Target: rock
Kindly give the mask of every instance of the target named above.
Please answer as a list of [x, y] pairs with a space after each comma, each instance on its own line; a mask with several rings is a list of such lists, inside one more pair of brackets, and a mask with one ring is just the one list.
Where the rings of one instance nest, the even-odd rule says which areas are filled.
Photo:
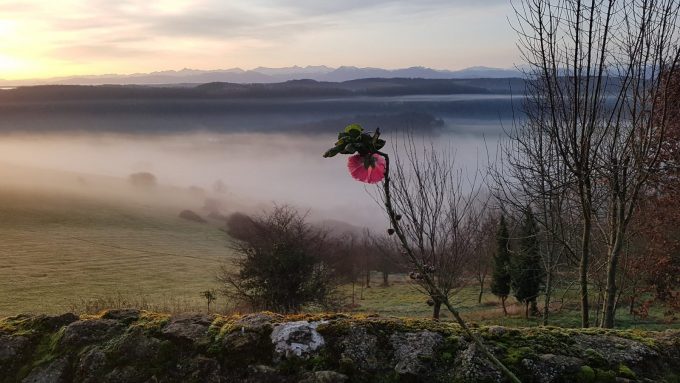
[[427, 368], [427, 361], [433, 359], [437, 347], [443, 343], [443, 337], [439, 334], [425, 330], [417, 333], [401, 333], [393, 334], [390, 338], [390, 342], [394, 350], [395, 371], [400, 375], [404, 375], [408, 374], [418, 376]]
[[168, 338], [175, 341], [192, 343], [196, 345], [204, 345], [210, 342], [208, 331], [214, 316], [200, 315], [181, 315], [171, 318], [169, 322], [162, 330], [162, 334]]
[[64, 383], [68, 382], [67, 375], [69, 365], [67, 356], [63, 356], [45, 365], [38, 366], [31, 371], [28, 376], [22, 380], [22, 383]]
[[195, 381], [205, 383], [218, 383], [222, 381], [220, 374], [221, 370], [219, 362], [215, 359], [202, 357], [197, 357], [191, 361], [190, 369], [192, 373], [190, 377]]
[[323, 338], [316, 329], [321, 322], [296, 321], [298, 322], [289, 322], [276, 325], [273, 330], [271, 336], [271, 340], [275, 347], [276, 360], [284, 358], [299, 357], [306, 358], [313, 353], [322, 347], [325, 343]]
[[98, 383], [101, 375], [106, 365], [106, 354], [98, 347], [94, 347], [85, 353], [80, 359], [76, 366], [74, 375], [76, 381], [84, 383]]
[[237, 330], [226, 335], [222, 340], [223, 353], [224, 357], [223, 361], [226, 366], [238, 368], [250, 364], [259, 362], [263, 360], [272, 360], [274, 346], [273, 346], [269, 336], [255, 332]]
[[351, 361], [352, 367], [365, 371], [375, 371], [378, 367], [378, 362], [377, 358], [378, 350], [377, 337], [368, 333], [364, 327], [351, 326], [347, 335], [342, 337], [340, 341], [341, 359]]
[[652, 359], [657, 357], [658, 353], [654, 350], [641, 342], [617, 336], [607, 335], [601, 335], [595, 336], [582, 334], [578, 334], [573, 339], [583, 354], [592, 354], [604, 359], [610, 366], [615, 367], [620, 364], [633, 365], [639, 364], [646, 359]]
[[55, 331], [60, 329], [64, 326], [68, 325], [81, 319], [76, 315], [72, 313], [67, 313], [62, 315], [54, 316], [48, 316], [44, 315], [38, 316], [36, 322], [42, 329], [50, 331]]
[[[80, 319], [77, 315], [70, 313], [55, 316], [43, 315], [36, 315], [22, 314], [5, 319], [11, 322], [16, 323], [18, 328], [27, 331], [40, 332], [44, 331], [53, 332], [63, 327]], [[0, 334], [2, 334], [3, 330], [0, 330]]]
[[191, 210], [184, 210], [179, 213], [179, 217], [186, 220], [199, 223], [206, 223], [207, 221], [199, 215]]
[[288, 382], [287, 378], [282, 377], [282, 373], [278, 370], [272, 367], [264, 365], [259, 364], [257, 365], [248, 365], [248, 377], [240, 381], [243, 383], [281, 383]]
[[26, 336], [20, 336], [0, 335], [0, 381], [2, 381], [1, 377], [10, 375], [15, 373], [22, 363], [26, 361], [30, 355], [31, 351], [31, 342]]
[[257, 313], [245, 315], [239, 319], [234, 324], [235, 327], [240, 328], [245, 331], [250, 331], [262, 333], [265, 332], [271, 332], [275, 323], [282, 321], [284, 317], [279, 314], [266, 312], [262, 313]]
[[531, 372], [537, 382], [542, 383], [549, 383], [561, 381], [564, 376], [577, 373], [584, 364], [584, 360], [574, 357], [550, 354], [541, 354], [537, 360], [523, 359], [521, 363], [526, 370]]
[[225, 363], [232, 366], [255, 363], [263, 358], [267, 358], [271, 360], [274, 348], [270, 337], [273, 327], [272, 320], [276, 314], [262, 313], [258, 313], [245, 316], [239, 319], [233, 324], [234, 330], [223, 337], [221, 341], [225, 356]]
[[101, 341], [112, 337], [122, 332], [123, 328], [122, 324], [116, 320], [104, 319], [97, 319], [95, 320], [89, 320], [77, 321], [72, 323], [66, 327], [64, 334], [60, 341], [61, 347], [70, 347], [75, 348]]
[[25, 336], [18, 336], [0, 335], [0, 372], [2, 371], [1, 367], [6, 363], [12, 362], [15, 358], [23, 359], [23, 357], [30, 347], [31, 342]]
[[153, 381], [153, 374], [145, 369], [141, 369], [133, 366], [117, 366], [104, 377], [103, 381], [109, 383], [143, 383], [149, 381]]
[[126, 333], [110, 348], [110, 352], [116, 354], [116, 363], [125, 363], [136, 364], [141, 363], [145, 364], [150, 363], [155, 363], [158, 359], [162, 341], [153, 337], [145, 336], [140, 330], [136, 329]]
[[114, 310], [109, 310], [104, 313], [101, 317], [104, 319], [111, 319], [115, 320], [120, 321], [127, 324], [138, 320], [140, 316], [140, 310], [134, 309], [112, 309]]
[[[345, 315], [315, 315], [329, 320], [302, 320], [291, 322], [276, 314], [262, 313], [240, 316], [187, 315], [170, 318], [166, 315], [140, 314], [133, 310], [113, 310], [103, 314], [104, 318], [74, 321], [59, 330], [59, 325], [75, 319], [71, 315], [55, 317], [25, 315], [0, 320], [0, 383], [34, 382], [115, 383], [203, 382], [208, 383], [334, 383], [396, 381], [405, 382], [504, 382], [504, 377], [464, 335], [459, 327], [443, 322], [356, 317]], [[522, 329], [507, 328], [501, 338], [490, 335], [501, 331], [478, 328], [490, 350], [528, 382], [552, 383], [578, 381], [661, 382], [676, 374], [680, 361], [680, 331], [648, 332], [540, 328]]]
[[299, 383], [343, 383], [348, 380], [348, 376], [332, 371], [315, 371], [317, 372], [309, 373], [305, 374]]
[[505, 327], [501, 326], [489, 326], [488, 330], [490, 335], [497, 337], [503, 336], [507, 331]]
[[452, 381], [473, 382], [499, 382], [503, 381], [503, 374], [493, 366], [480, 351], [477, 350], [477, 346], [473, 343], [470, 343], [463, 351], [459, 353], [455, 364], [456, 366], [454, 373], [455, 377]]

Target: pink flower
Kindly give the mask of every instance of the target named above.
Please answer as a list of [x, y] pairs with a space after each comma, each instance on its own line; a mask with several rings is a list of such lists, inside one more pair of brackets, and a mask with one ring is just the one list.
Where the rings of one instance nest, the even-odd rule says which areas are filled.
[[386, 163], [384, 158], [380, 155], [376, 154], [371, 154], [368, 158], [358, 154], [348, 157], [348, 168], [353, 178], [359, 181], [372, 184], [380, 182], [385, 177]]

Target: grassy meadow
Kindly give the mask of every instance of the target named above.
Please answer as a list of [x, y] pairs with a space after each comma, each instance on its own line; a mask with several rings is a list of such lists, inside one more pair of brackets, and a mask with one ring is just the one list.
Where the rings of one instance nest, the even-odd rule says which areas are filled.
[[[380, 285], [382, 280], [380, 275], [373, 274], [373, 287], [366, 289], [355, 285], [355, 304], [353, 311], [361, 313], [391, 316], [431, 317], [431, 308], [426, 303], [427, 298], [415, 288], [405, 275], [392, 275], [388, 288]], [[541, 318], [524, 319], [524, 307], [509, 297], [506, 303], [508, 316], [504, 316], [498, 299], [487, 290], [483, 295], [482, 302], [478, 303], [479, 287], [469, 286], [461, 289], [454, 294], [452, 301], [459, 308], [465, 319], [475, 323], [516, 327], [541, 326]], [[580, 327], [581, 323], [578, 298], [576, 291], [559, 291], [556, 295], [555, 303], [551, 304], [551, 314], [548, 324], [563, 327]], [[653, 330], [663, 330], [669, 328], [680, 328], [678, 320], [670, 322], [664, 317], [662, 308], [653, 307], [648, 317], [644, 319], [629, 314], [625, 304], [617, 312], [617, 327], [628, 328], [641, 328]], [[344, 290], [351, 303], [352, 286], [345, 286]], [[443, 307], [440, 315], [443, 320], [452, 318]], [[542, 308], [541, 301], [538, 308]], [[593, 313], [592, 322], [595, 318]]]
[[[48, 172], [37, 177], [46, 183], [37, 185], [22, 183], [16, 174], [0, 168], [0, 175], [7, 181], [0, 186], [0, 317], [21, 313], [96, 312], [105, 308], [130, 307], [169, 312], [205, 311], [205, 302], [199, 294], [203, 290], [220, 288], [214, 277], [223, 265], [229, 265], [233, 256], [228, 246], [228, 236], [221, 229], [223, 222], [211, 220], [204, 224], [179, 219], [178, 214], [182, 207], [207, 215], [201, 208], [206, 196], [194, 191], [159, 186], [153, 190], [134, 190], [122, 179], [61, 174], [57, 184]], [[381, 276], [375, 273], [371, 288], [363, 288], [357, 283], [354, 287], [354, 305], [352, 305], [352, 285], [344, 285], [341, 290], [346, 299], [345, 311], [388, 316], [429, 317], [432, 313], [424, 297], [404, 275], [391, 275], [389, 287], [380, 286]], [[459, 290], [453, 299], [467, 319], [480, 323], [514, 326], [532, 326], [540, 324], [538, 319], [524, 320], [522, 307], [508, 300], [509, 317], [504, 316], [496, 298], [489, 293], [484, 294], [482, 302], [477, 304], [478, 288], [473, 285]], [[580, 323], [576, 291], [563, 294], [567, 298], [552, 305], [551, 324], [568, 327], [578, 327]], [[623, 307], [618, 314], [618, 326], [657, 329], [680, 326], [677, 322], [666, 323], [660, 309], [652, 310], [650, 317], [644, 320], [630, 316]], [[234, 308], [221, 295], [213, 306], [217, 311], [226, 312]], [[442, 309], [442, 318], [447, 319], [447, 313]]]
[[[230, 256], [226, 234], [219, 229], [223, 223], [213, 221], [201, 224], [180, 219], [177, 215], [181, 210], [160, 199], [154, 192], [117, 199], [105, 194], [121, 191], [114, 189], [126, 187], [124, 180], [96, 180], [100, 187], [94, 191], [80, 192], [62, 185], [48, 189], [41, 185], [5, 184], [0, 187], [0, 316], [26, 312], [62, 312], [66, 310], [104, 304], [134, 305], [175, 311], [203, 306], [199, 291], [216, 288], [215, 275], [221, 265], [228, 263]], [[175, 191], [180, 196], [175, 203], [199, 211], [200, 199]], [[83, 182], [82, 177], [73, 182]]]

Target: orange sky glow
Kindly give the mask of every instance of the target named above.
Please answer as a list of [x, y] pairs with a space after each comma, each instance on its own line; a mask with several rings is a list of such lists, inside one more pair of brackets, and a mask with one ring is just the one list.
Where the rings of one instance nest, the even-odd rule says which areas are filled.
[[457, 69], [477, 65], [511, 67], [516, 60], [514, 35], [508, 21], [511, 11], [508, 1], [437, 0], [409, 1], [366, 0], [362, 1], [326, 2], [307, 0], [276, 1], [272, 0], [170, 0], [148, 1], [124, 0], [113, 2], [106, 0], [35, 0], [13, 1], [0, 1], [0, 79], [42, 78], [75, 75], [146, 72], [187, 68], [203, 69], [252, 68], [259, 66], [325, 65], [334, 66], [348, 65], [393, 68], [424, 66], [441, 69]]

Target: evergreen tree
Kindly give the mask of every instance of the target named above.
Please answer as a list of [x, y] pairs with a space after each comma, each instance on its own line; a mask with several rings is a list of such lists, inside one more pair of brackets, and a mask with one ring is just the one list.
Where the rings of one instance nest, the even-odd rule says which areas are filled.
[[517, 300], [525, 305], [525, 318], [529, 316], [529, 307], [531, 306], [533, 314], [538, 312], [536, 301], [543, 288], [545, 276], [540, 253], [538, 234], [538, 229], [532, 212], [529, 207], [526, 212], [524, 222], [521, 228], [521, 237], [519, 250], [512, 263], [511, 274], [512, 278], [511, 283], [514, 295]]
[[504, 314], [507, 315], [507, 312], [505, 302], [510, 292], [511, 284], [510, 264], [509, 241], [509, 234], [506, 222], [504, 216], [501, 217], [497, 234], [497, 251], [494, 256], [491, 289], [492, 293], [501, 299]]

